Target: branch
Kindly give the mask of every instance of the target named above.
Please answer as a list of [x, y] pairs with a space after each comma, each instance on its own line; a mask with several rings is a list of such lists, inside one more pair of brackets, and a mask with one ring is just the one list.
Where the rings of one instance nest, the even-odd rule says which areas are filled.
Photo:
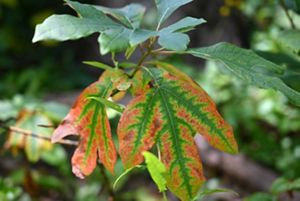
[[296, 27], [291, 16], [290, 15], [288, 11], [288, 9], [284, 1], [285, 0], [280, 0], [280, 3], [285, 12], [285, 13], [287, 17], [290, 22], [292, 29], [296, 29]]
[[[8, 126], [10, 127], [2, 127], [12, 132], [18, 133], [18, 134], [39, 139], [47, 141], [50, 141], [51, 143], [51, 138], [49, 137], [42, 136], [34, 133], [31, 131], [16, 127], [12, 126]], [[67, 145], [78, 146], [78, 142], [76, 141], [71, 140], [67, 140], [63, 139], [62, 141], [61, 139], [58, 143]]]

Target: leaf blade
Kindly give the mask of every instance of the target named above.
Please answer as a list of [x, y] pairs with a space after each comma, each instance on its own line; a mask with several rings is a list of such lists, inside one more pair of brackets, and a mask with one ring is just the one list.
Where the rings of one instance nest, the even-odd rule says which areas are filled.
[[246, 50], [237, 47], [231, 44], [225, 43], [219, 43], [209, 47], [193, 49], [186, 52], [194, 56], [206, 59], [210, 59], [218, 61], [224, 64], [226, 68], [235, 75], [248, 83], [256, 85], [263, 88], [270, 88], [281, 92], [290, 99], [291, 102], [300, 107], [300, 92], [296, 91], [285, 84], [279, 77], [284, 72], [284, 68], [273, 63], [257, 55], [251, 50]]
[[193, 0], [155, 0], [156, 5], [158, 13], [158, 25], [160, 25], [175, 11], [180, 7], [186, 4], [191, 2]]
[[52, 137], [52, 142], [57, 142], [61, 139], [69, 135], [79, 135], [81, 138], [79, 145], [75, 151], [72, 158], [73, 173], [80, 178], [83, 178], [91, 173], [96, 166], [98, 157], [103, 164], [110, 172], [114, 172], [114, 166], [116, 162], [116, 149], [113, 142], [108, 118], [106, 114], [105, 106], [101, 103], [87, 98], [90, 96], [99, 96], [103, 98], [108, 98], [114, 88], [111, 78], [112, 74], [111, 71], [107, 71], [101, 76], [100, 80], [92, 84], [83, 91], [74, 104], [70, 112], [55, 131]]

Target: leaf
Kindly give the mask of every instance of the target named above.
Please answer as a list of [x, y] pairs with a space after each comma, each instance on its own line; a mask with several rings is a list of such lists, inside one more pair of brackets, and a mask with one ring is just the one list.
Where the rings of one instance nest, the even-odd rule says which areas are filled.
[[282, 45], [287, 47], [289, 48], [296, 53], [300, 53], [300, 31], [298, 30], [284, 30], [286, 31], [282, 31], [277, 38]]
[[101, 6], [95, 6], [96, 9], [100, 10], [106, 14], [108, 14], [115, 18], [121, 22], [129, 28], [130, 28], [134, 29], [139, 28], [145, 12], [145, 7], [140, 4], [134, 3], [133, 3], [121, 8], [116, 8], [118, 9], [113, 8], [109, 8]]
[[104, 55], [110, 52], [111, 52], [115, 53], [120, 52], [130, 47], [130, 36], [132, 32], [133, 31], [126, 28], [122, 27], [118, 29], [110, 29], [103, 32], [100, 36], [98, 40], [99, 44], [101, 44], [100, 47], [100, 51], [102, 55]]
[[281, 92], [290, 99], [291, 102], [300, 107], [300, 93], [296, 91], [288, 86], [278, 77], [283, 73], [284, 69], [281, 67], [259, 56], [252, 51], [239, 48], [231, 44], [225, 43], [220, 43], [209, 47], [188, 50], [187, 52], [197, 57], [206, 59], [210, 59], [218, 61], [224, 64], [233, 74], [251, 84], [253, 84], [263, 88], [270, 88]]
[[73, 173], [79, 178], [83, 178], [92, 173], [96, 165], [98, 157], [103, 164], [110, 172], [114, 172], [114, 167], [116, 160], [116, 150], [112, 139], [110, 126], [105, 107], [102, 103], [88, 98], [88, 97], [93, 96], [103, 98], [107, 98], [111, 95], [112, 91], [115, 87], [115, 83], [113, 81], [115, 76], [114, 71], [105, 71], [100, 80], [92, 84], [83, 91], [76, 101], [68, 115], [64, 119], [57, 129], [55, 131], [52, 137], [52, 142], [57, 142], [61, 139], [69, 135], [80, 135], [80, 143], [75, 152], [72, 158]]
[[185, 32], [189, 30], [194, 28], [194, 27], [204, 23], [207, 21], [202, 18], [199, 19], [191, 17], [185, 17], [179, 21], [167, 27], [160, 30], [160, 33], [164, 33], [181, 32]]
[[166, 191], [167, 190], [166, 185], [166, 180], [165, 176], [166, 172], [166, 169], [164, 165], [155, 155], [150, 152], [143, 152], [143, 156], [144, 156], [147, 167], [148, 170], [151, 176], [151, 177], [156, 184], [159, 189], [160, 192]]
[[130, 38], [130, 42], [131, 46], [135, 46], [141, 43], [142, 43], [152, 37], [156, 36], [157, 34], [157, 32], [144, 29], [137, 29], [133, 31]]
[[83, 63], [97, 68], [105, 70], [110, 70], [114, 69], [112, 67], [100, 62], [96, 61], [84, 61]]
[[150, 88], [149, 83], [151, 80], [151, 76], [149, 76], [149, 74], [142, 70], [138, 70], [134, 75], [132, 79], [131, 78], [132, 84], [132, 86], [130, 92], [135, 96], [143, 94], [144, 92]]
[[265, 193], [256, 193], [252, 195], [251, 196], [244, 199], [244, 201], [277, 201], [277, 198], [275, 196]]
[[156, 5], [158, 13], [158, 27], [176, 10], [180, 7], [192, 1], [193, 0], [155, 0]]
[[206, 21], [202, 19], [198, 19], [190, 17], [187, 17], [163, 29], [158, 32], [159, 40], [159, 44], [164, 48], [176, 51], [182, 51], [186, 49], [188, 44], [190, 41], [188, 35], [182, 33], [194, 28], [196, 26], [205, 22]]
[[143, 162], [143, 158], [142, 153], [151, 149], [156, 141], [162, 154], [162, 161], [167, 169], [166, 179], [168, 188], [176, 195], [183, 200], [190, 200], [197, 194], [198, 190], [205, 180], [202, 171], [202, 166], [197, 148], [193, 137], [198, 132], [202, 134], [213, 146], [221, 150], [233, 153], [237, 153], [237, 145], [233, 136], [232, 129], [222, 118], [217, 111], [214, 103], [211, 99], [201, 87], [177, 78], [169, 73], [158, 70], [147, 70], [153, 80], [153, 87], [133, 99], [129, 104], [122, 115], [118, 126], [119, 146], [119, 151], [122, 161], [126, 168], [130, 168]]
[[239, 194], [234, 191], [227, 189], [203, 189], [205, 190], [201, 190], [198, 194], [196, 198], [193, 199], [196, 200], [201, 200], [208, 196], [218, 193], [230, 193], [234, 194], [238, 196]]
[[145, 167], [141, 165], [138, 165], [129, 169], [126, 169], [115, 181], [113, 185], [113, 189], [116, 189], [117, 185], [121, 179], [132, 171], [137, 168], [140, 169]]
[[85, 4], [81, 4], [77, 2], [70, 1], [66, 1], [68, 5], [69, 5], [78, 12], [79, 17], [75, 17], [70, 15], [53, 15], [48, 18], [41, 24], [37, 25], [34, 36], [32, 41], [37, 42], [43, 40], [55, 40], [60, 41], [73, 40], [81, 38], [98, 32], [102, 32], [108, 29], [117, 28], [121, 26], [116, 23], [109, 18], [102, 12], [90, 5]]
[[[5, 147], [8, 148], [12, 147], [13, 148], [24, 148], [27, 158], [32, 162], [36, 162], [44, 151], [48, 151], [52, 148], [52, 144], [49, 141], [42, 139], [25, 135], [20, 133], [14, 132], [10, 132], [9, 137], [6, 143]], [[52, 125], [52, 122], [48, 118], [48, 117], [38, 112], [38, 111], [34, 112], [26, 110], [22, 110], [19, 114], [15, 127], [30, 131], [33, 133], [42, 137], [50, 137], [54, 129], [49, 128], [45, 128], [38, 125]]]
[[297, 190], [300, 190], [300, 178], [293, 181], [289, 180], [285, 178], [278, 178], [273, 183], [271, 187], [271, 192], [276, 195], [277, 194], [279, 194], [285, 192]]
[[118, 112], [122, 113], [124, 110], [124, 106], [122, 105], [117, 104], [104, 98], [91, 96], [92, 97], [88, 97], [88, 99], [96, 100], [97, 101], [103, 104], [108, 107], [113, 109]]
[[190, 41], [188, 35], [181, 33], [169, 33], [167, 34], [161, 34], [159, 38], [158, 43], [164, 48], [171, 50], [178, 51], [182, 51], [187, 49], [187, 46]]

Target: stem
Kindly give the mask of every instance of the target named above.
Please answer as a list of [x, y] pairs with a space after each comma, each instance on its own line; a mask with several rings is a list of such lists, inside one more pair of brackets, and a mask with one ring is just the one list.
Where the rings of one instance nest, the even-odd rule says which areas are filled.
[[118, 61], [116, 61], [115, 57], [115, 53], [114, 52], [110, 55], [112, 55], [112, 58], [111, 58], [115, 67], [118, 68]]
[[[51, 138], [39, 135], [32, 132], [31, 131], [22, 129], [17, 127], [11, 126], [7, 127], [3, 127], [3, 128], [8, 130], [12, 132], [13, 132], [26, 136], [35, 138], [47, 141], [50, 141], [51, 143]], [[67, 140], [63, 140], [65, 139], [61, 140], [58, 143], [67, 145], [78, 146], [78, 142], [77, 141]]]
[[280, 0], [280, 3], [285, 12], [285, 13], [287, 17], [290, 22], [292, 29], [296, 29], [296, 27], [291, 16], [290, 15], [290, 14], [284, 0]]
[[165, 191], [162, 192], [163, 198], [164, 201], [168, 201], [168, 199]]
[[[107, 191], [109, 194], [110, 198], [114, 201], [116, 200], [116, 198], [111, 184], [107, 174], [106, 173], [103, 165], [98, 161], [98, 165], [100, 170], [101, 175], [103, 176], [103, 180], [104, 186], [107, 190]], [[101, 194], [102, 189], [100, 192]]]

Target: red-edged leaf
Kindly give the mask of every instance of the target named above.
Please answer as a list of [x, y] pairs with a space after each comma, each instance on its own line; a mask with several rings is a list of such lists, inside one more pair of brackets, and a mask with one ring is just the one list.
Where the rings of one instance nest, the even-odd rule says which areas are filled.
[[132, 81], [132, 84], [131, 93], [135, 96], [142, 94], [148, 89], [150, 88], [149, 83], [151, 80], [151, 78], [148, 73], [147, 73], [142, 70], [138, 70], [134, 75], [131, 81]]
[[111, 71], [106, 71], [101, 77], [99, 81], [95, 82], [85, 89], [76, 101], [68, 115], [65, 118], [60, 125], [55, 131], [51, 141], [56, 142], [69, 135], [80, 135], [80, 143], [72, 158], [73, 173], [78, 177], [82, 178], [92, 173], [96, 165], [98, 158], [109, 171], [113, 173], [116, 160], [116, 151], [111, 134], [111, 130], [106, 112], [105, 106], [101, 103], [88, 97], [92, 96], [95, 97], [108, 98], [117, 85], [113, 82], [115, 73]]
[[6, 148], [24, 148], [27, 158], [32, 162], [36, 162], [40, 157], [43, 151], [48, 151], [52, 148], [52, 144], [48, 141], [42, 138], [45, 137], [50, 137], [53, 130], [52, 128], [45, 128], [38, 125], [53, 125], [50, 119], [46, 116], [38, 111], [31, 111], [24, 109], [19, 113], [15, 127], [20, 128], [27, 131], [37, 135], [41, 136], [41, 138], [33, 137], [24, 135], [25, 134], [14, 132], [10, 132], [9, 137], [5, 145]]
[[118, 129], [118, 133], [120, 145], [120, 155], [125, 167], [130, 168], [143, 162], [142, 152], [151, 149], [157, 141], [162, 155], [162, 162], [166, 165], [167, 171], [167, 186], [173, 193], [183, 200], [191, 200], [195, 195], [205, 180], [202, 171], [202, 166], [197, 148], [193, 138], [197, 131], [200, 133], [215, 147], [226, 152], [233, 153], [237, 153], [237, 145], [233, 135], [231, 126], [225, 122], [217, 111], [215, 104], [205, 91], [195, 83], [187, 80], [180, 79], [164, 71], [151, 69], [149, 73], [154, 80], [153, 87], [133, 99], [124, 112], [119, 123]]

